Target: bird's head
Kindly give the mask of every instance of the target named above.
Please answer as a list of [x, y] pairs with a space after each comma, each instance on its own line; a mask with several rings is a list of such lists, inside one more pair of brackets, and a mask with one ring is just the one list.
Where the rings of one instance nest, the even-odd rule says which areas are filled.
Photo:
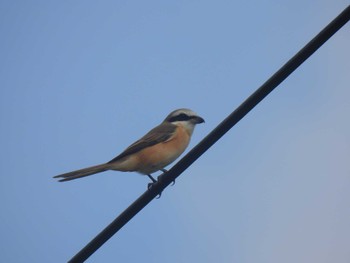
[[187, 132], [188, 131], [191, 135], [196, 124], [205, 123], [204, 119], [194, 112], [192, 110], [183, 108], [184, 109], [178, 109], [172, 112], [167, 116], [163, 122], [166, 122], [171, 123], [175, 125], [181, 125], [186, 128]]

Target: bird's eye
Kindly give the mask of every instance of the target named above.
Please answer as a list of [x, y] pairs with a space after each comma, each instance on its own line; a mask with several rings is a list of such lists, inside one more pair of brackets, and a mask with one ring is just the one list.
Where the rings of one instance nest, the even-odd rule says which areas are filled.
[[191, 119], [191, 117], [184, 113], [181, 113], [181, 114], [174, 116], [169, 119], [169, 122], [184, 121]]

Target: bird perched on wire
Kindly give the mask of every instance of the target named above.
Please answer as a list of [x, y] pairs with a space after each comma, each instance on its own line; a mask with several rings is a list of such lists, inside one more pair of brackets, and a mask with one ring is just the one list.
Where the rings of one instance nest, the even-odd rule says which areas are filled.
[[54, 178], [61, 178], [59, 182], [67, 181], [80, 178], [109, 170], [136, 172], [146, 175], [155, 183], [157, 181], [150, 175], [157, 171], [167, 172], [164, 168], [180, 156], [186, 149], [190, 141], [195, 125], [204, 122], [204, 119], [189, 109], [179, 109], [170, 113], [161, 124], [151, 130], [139, 140], [132, 144], [116, 157], [109, 162], [74, 171], [55, 176]]

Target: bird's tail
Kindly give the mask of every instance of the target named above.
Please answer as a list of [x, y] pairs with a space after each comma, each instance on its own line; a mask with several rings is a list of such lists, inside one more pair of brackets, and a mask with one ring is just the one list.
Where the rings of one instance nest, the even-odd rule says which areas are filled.
[[63, 178], [58, 181], [61, 182], [77, 179], [80, 178], [87, 176], [105, 171], [110, 169], [110, 165], [107, 163], [103, 164], [102, 164], [86, 168], [70, 172], [58, 175], [53, 177], [54, 178]]

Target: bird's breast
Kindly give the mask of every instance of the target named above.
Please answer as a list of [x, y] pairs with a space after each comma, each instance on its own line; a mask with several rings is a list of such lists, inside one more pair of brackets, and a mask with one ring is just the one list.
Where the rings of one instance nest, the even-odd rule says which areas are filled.
[[144, 174], [150, 174], [155, 172], [163, 168], [174, 161], [176, 159], [184, 152], [188, 145], [190, 141], [190, 135], [186, 129], [181, 125], [179, 125], [174, 133], [172, 137], [167, 140], [145, 148], [133, 154], [127, 156], [123, 158], [116, 162], [112, 163], [110, 169], [114, 170], [125, 171], [135, 171]]
[[188, 145], [190, 140], [190, 136], [187, 132], [184, 127], [178, 126], [174, 134], [171, 138], [164, 142], [162, 142], [146, 148], [137, 153], [138, 160], [139, 160], [137, 169], [135, 170], [143, 174], [149, 174], [159, 170], [171, 163], [176, 159], [184, 152]]

